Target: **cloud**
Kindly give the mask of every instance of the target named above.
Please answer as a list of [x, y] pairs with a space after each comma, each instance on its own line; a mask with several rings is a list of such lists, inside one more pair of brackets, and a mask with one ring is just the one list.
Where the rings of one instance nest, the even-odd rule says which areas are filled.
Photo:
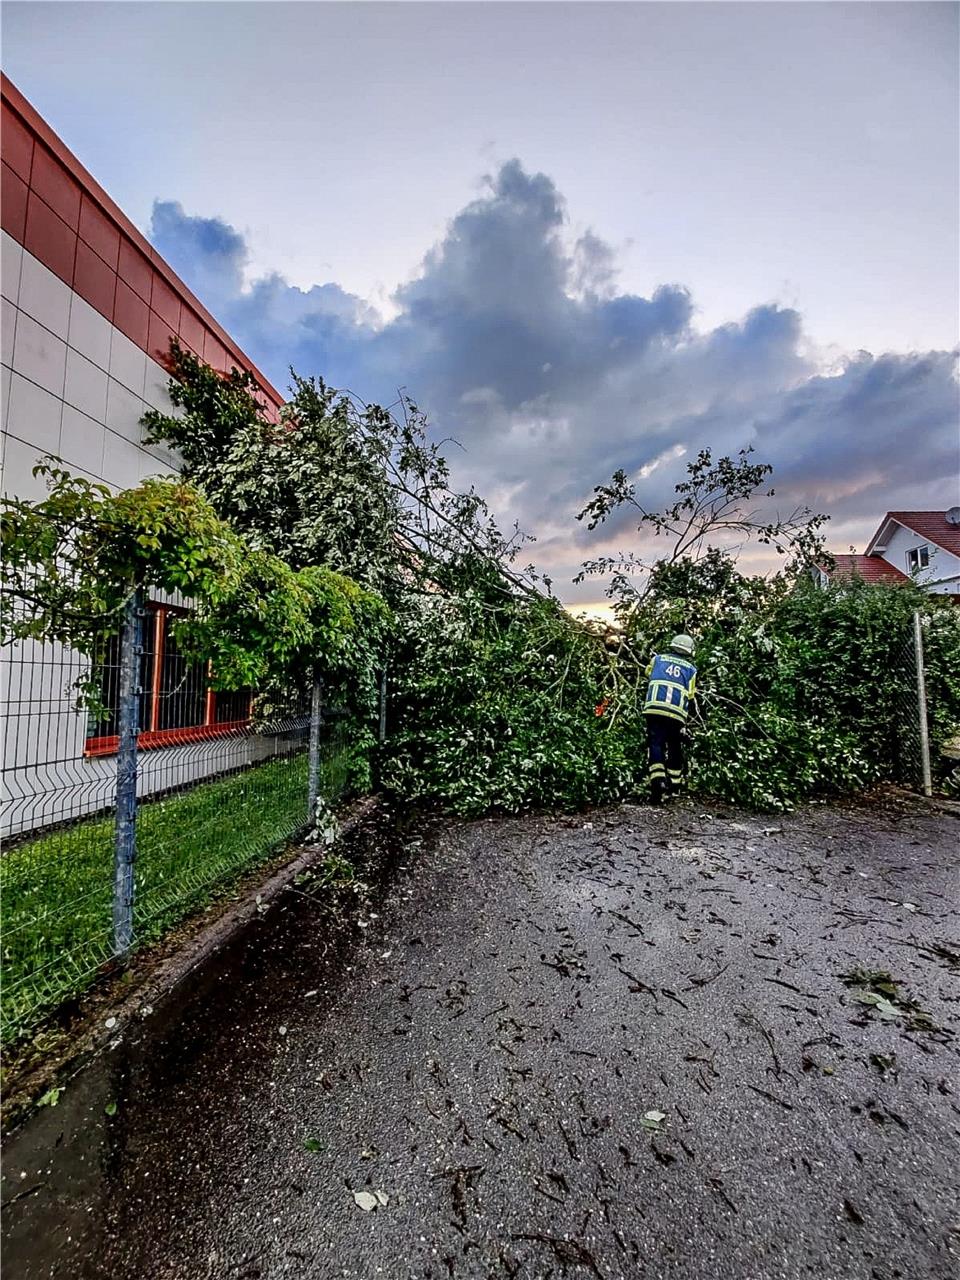
[[636, 476], [643, 499], [656, 507], [668, 497], [689, 456], [706, 445], [721, 453], [753, 444], [758, 459], [773, 462], [784, 504], [804, 503], [832, 514], [845, 537], [863, 539], [888, 507], [948, 505], [956, 500], [958, 449], [956, 352], [853, 354], [828, 374], [818, 364], [797, 310], [760, 304], [740, 320], [702, 333], [695, 328], [693, 299], [687, 287], [668, 282], [645, 298], [619, 289], [615, 252], [592, 231], [571, 239], [564, 200], [552, 181], [512, 160], [486, 179], [483, 193], [463, 208], [393, 298], [397, 314], [385, 321], [371, 305], [330, 282], [302, 291], [274, 273], [245, 284], [248, 253], [244, 237], [222, 220], [191, 217], [175, 202], [156, 202], [151, 230], [154, 243], [272, 380], [285, 387], [288, 365], [373, 400], [392, 401], [401, 385], [427, 410], [440, 436], [454, 436], [464, 447], [453, 459], [458, 475], [492, 499], [501, 517], [537, 533], [536, 557], [562, 589], [582, 560], [602, 546], [629, 545], [629, 529], [623, 519], [591, 537], [572, 519], [593, 488], [620, 466]]
[[243, 287], [244, 269], [249, 256], [244, 237], [223, 221], [216, 218], [188, 217], [179, 202], [156, 200], [152, 211], [151, 238], [156, 246], [166, 246], [168, 251], [172, 251], [171, 264], [189, 273], [186, 278], [197, 295], [212, 309], [226, 305], [239, 294]]
[[155, 246], [254, 361], [278, 387], [286, 387], [291, 366], [301, 373], [322, 373], [335, 385], [348, 386], [345, 370], [354, 369], [363, 379], [364, 355], [379, 325], [379, 315], [368, 304], [332, 283], [318, 284], [307, 290], [298, 289], [274, 272], [245, 285], [245, 270], [250, 257], [244, 237], [221, 219], [188, 216], [177, 201], [154, 201], [150, 235]]

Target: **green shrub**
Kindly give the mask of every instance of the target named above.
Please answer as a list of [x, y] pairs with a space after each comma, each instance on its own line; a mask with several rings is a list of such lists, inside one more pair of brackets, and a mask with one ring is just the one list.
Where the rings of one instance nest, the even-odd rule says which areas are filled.
[[696, 616], [700, 697], [688, 738], [692, 789], [765, 810], [785, 809], [804, 797], [850, 792], [884, 779], [904, 776], [905, 751], [915, 751], [913, 716], [916, 705], [911, 644], [914, 609], [923, 613], [933, 751], [960, 726], [960, 612], [911, 586], [890, 587], [854, 582], [822, 590], [805, 581], [743, 579], [729, 582], [723, 598], [650, 597], [628, 615], [627, 640], [619, 654], [609, 655], [598, 637], [574, 622], [552, 601], [520, 602], [492, 609], [480, 599], [435, 598], [406, 621], [409, 632], [392, 693], [391, 733], [382, 760], [382, 782], [399, 797], [433, 803], [465, 815], [543, 807], [577, 809], [643, 791], [646, 784], [646, 728], [642, 712], [647, 658]]

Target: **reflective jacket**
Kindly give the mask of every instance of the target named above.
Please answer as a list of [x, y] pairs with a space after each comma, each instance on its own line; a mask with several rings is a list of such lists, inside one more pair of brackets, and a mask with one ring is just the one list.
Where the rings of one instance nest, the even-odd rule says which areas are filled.
[[690, 704], [696, 693], [696, 666], [688, 659], [670, 653], [654, 656], [647, 668], [648, 684], [643, 710], [645, 714], [663, 715], [686, 723]]

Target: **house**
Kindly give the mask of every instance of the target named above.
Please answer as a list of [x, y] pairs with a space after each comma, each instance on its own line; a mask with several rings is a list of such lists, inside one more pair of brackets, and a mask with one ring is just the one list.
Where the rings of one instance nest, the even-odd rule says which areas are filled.
[[903, 569], [928, 591], [941, 594], [960, 595], [960, 507], [952, 507], [946, 511], [895, 511], [887, 513], [866, 549], [866, 556], [881, 559], [891, 566]]
[[[234, 366], [248, 370], [257, 382], [267, 418], [277, 422], [282, 397], [9, 81], [2, 78], [2, 259], [2, 454], [4, 495], [33, 501], [46, 495], [42, 482], [31, 473], [38, 458], [59, 456], [69, 470], [118, 490], [134, 487], [147, 476], [176, 473], [179, 461], [167, 448], [145, 443], [140, 421], [147, 407], [173, 413], [164, 363], [173, 336], [222, 374]], [[115, 718], [97, 721], [76, 710], [73, 686], [90, 668], [79, 655], [53, 645], [24, 644], [0, 652], [0, 691], [6, 706], [2, 834], [14, 834], [104, 808], [111, 795], [117, 745]], [[172, 624], [185, 602], [159, 598], [147, 602], [142, 675], [140, 793], [159, 792], [245, 765], [283, 748], [248, 730], [250, 695], [214, 693], [208, 686], [205, 668], [192, 668], [177, 652]], [[109, 657], [102, 677], [108, 705], [112, 680]]]
[[928, 592], [960, 598], [960, 506], [944, 511], [887, 511], [863, 554], [835, 554], [833, 567], [815, 566], [811, 574], [819, 584], [825, 586], [832, 581], [856, 576], [867, 582], [893, 584], [913, 579]]

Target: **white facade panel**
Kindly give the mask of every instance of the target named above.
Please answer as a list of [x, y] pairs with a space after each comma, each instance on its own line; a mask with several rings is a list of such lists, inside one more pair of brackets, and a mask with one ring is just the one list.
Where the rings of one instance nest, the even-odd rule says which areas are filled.
[[[16, 364], [12, 374], [9, 403], [8, 433], [34, 448], [35, 459], [45, 454], [56, 454], [59, 449], [63, 403], [62, 398], [20, 374]], [[17, 327], [19, 332], [23, 318], [21, 316]]]
[[4, 433], [3, 467], [3, 495], [30, 501], [39, 501], [48, 495], [43, 480], [32, 475], [32, 470], [38, 460], [38, 451], [34, 445], [29, 445], [9, 434]]
[[143, 439], [143, 429], [139, 422], [145, 410], [143, 399], [111, 376], [108, 382], [107, 400], [105, 424], [115, 435], [136, 445]]
[[72, 290], [58, 277], [30, 253], [24, 251], [17, 305], [20, 310], [30, 316], [46, 329], [66, 343], [68, 334]]
[[0, 365], [0, 377], [2, 377], [2, 390], [0, 390], [0, 405], [2, 405], [2, 431], [5, 437], [7, 422], [10, 390], [12, 379], [12, 370], [5, 364]]
[[65, 340], [55, 335], [22, 309], [18, 308], [15, 331], [13, 365], [14, 371], [30, 381], [62, 399], [65, 375], [67, 346]]
[[5, 231], [0, 231], [0, 292], [2, 296], [16, 304], [18, 299], [23, 253], [22, 245]]
[[59, 447], [58, 452], [60, 458], [72, 469], [79, 468], [89, 476], [99, 479], [106, 469], [104, 462], [104, 452], [107, 433], [103, 423], [88, 416], [69, 404], [64, 404]]
[[79, 295], [73, 293], [71, 303], [70, 323], [68, 337], [68, 345], [105, 372], [109, 372], [111, 343], [113, 327], [108, 321]]
[[67, 353], [64, 398], [66, 403], [103, 425], [106, 421], [108, 374], [80, 353], [68, 347]]
[[109, 369], [110, 377], [134, 394], [138, 399], [142, 401], [146, 371], [147, 354], [118, 329], [113, 328], [111, 338], [110, 364]]
[[17, 309], [14, 303], [4, 297], [0, 301], [0, 347], [2, 347], [2, 364], [10, 369], [13, 365], [13, 357]]
[[169, 374], [156, 362], [147, 356], [144, 390], [144, 399], [148, 407], [156, 409], [166, 414], [174, 416], [181, 416], [181, 411], [175, 408], [168, 392]]

